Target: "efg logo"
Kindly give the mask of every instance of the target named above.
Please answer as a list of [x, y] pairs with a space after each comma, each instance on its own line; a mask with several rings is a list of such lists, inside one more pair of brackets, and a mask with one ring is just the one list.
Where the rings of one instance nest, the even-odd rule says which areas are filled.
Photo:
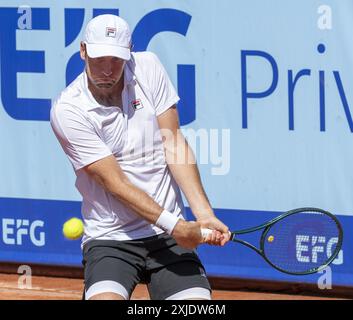
[[[316, 263], [325, 259], [331, 256], [334, 248], [338, 241], [338, 237], [333, 237], [329, 239], [323, 236], [296, 235], [296, 257], [298, 262], [305, 263]], [[341, 250], [337, 258], [333, 262], [333, 264], [338, 265], [343, 264], [343, 251]]]
[[45, 232], [41, 231], [44, 227], [44, 221], [38, 220], [31, 222], [25, 219], [6, 219], [2, 219], [2, 240], [4, 244], [8, 245], [12, 245], [21, 246], [25, 244], [25, 241], [30, 241], [34, 246], [41, 247], [45, 245]]
[[[35, 30], [42, 30], [50, 32], [50, 25], [57, 24], [50, 19], [50, 8], [32, 8], [25, 6], [20, 8], [12, 7], [0, 7], [0, 34], [1, 44], [0, 49], [1, 69], [1, 97], [3, 106], [8, 115], [17, 120], [26, 120], [49, 121], [49, 117], [52, 99], [24, 98], [18, 95], [17, 73], [45, 73], [46, 51], [17, 50], [16, 44], [18, 32], [31, 32]], [[185, 36], [188, 30], [191, 19], [190, 15], [182, 11], [173, 9], [158, 9], [147, 14], [137, 23], [132, 34], [132, 40], [135, 51], [145, 51], [153, 37], [162, 32], [173, 32]], [[195, 120], [195, 65], [177, 64], [177, 82], [180, 99], [178, 106], [180, 113], [180, 122], [183, 126]], [[65, 44], [65, 48], [71, 46], [78, 37], [85, 23], [86, 8], [64, 8], [65, 39], [55, 39]], [[66, 71], [66, 85], [70, 84], [83, 70], [84, 62], [80, 59], [78, 50], [67, 60]], [[119, 9], [97, 9], [92, 9], [92, 16], [109, 13], [119, 15]]]

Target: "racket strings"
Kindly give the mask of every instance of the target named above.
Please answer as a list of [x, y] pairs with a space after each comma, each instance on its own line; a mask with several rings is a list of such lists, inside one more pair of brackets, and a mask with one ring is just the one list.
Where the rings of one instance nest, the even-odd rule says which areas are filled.
[[340, 230], [334, 219], [324, 213], [312, 212], [301, 212], [286, 217], [269, 227], [262, 240], [264, 255], [268, 261], [280, 270], [291, 273], [300, 273], [313, 272], [327, 263], [335, 252], [339, 241]]

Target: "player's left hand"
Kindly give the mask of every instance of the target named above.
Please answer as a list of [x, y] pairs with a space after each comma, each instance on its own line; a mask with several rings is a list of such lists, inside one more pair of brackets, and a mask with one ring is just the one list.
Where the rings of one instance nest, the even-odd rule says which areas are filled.
[[223, 223], [220, 220], [213, 216], [214, 217], [201, 218], [197, 219], [197, 220], [202, 228], [206, 228], [211, 229], [213, 230], [212, 234], [208, 235], [204, 242], [210, 245], [220, 246], [224, 246], [230, 239], [230, 237], [229, 228]]

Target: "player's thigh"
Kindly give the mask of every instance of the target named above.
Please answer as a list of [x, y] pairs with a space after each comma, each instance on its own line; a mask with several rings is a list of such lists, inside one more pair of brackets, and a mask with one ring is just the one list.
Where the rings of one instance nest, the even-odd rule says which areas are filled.
[[132, 255], [128, 255], [127, 253], [116, 248], [100, 246], [93, 247], [84, 253], [84, 266], [85, 288], [84, 297], [86, 300], [91, 299], [101, 299], [108, 300], [112, 299], [117, 300], [123, 299], [125, 300], [129, 299], [136, 285], [140, 280], [140, 271], [138, 258]]
[[150, 276], [150, 280], [148, 284], [148, 288], [151, 299], [156, 300], [185, 300], [190, 299], [211, 300], [211, 288], [207, 278], [202, 264], [192, 260], [187, 261], [181, 261], [153, 271]]

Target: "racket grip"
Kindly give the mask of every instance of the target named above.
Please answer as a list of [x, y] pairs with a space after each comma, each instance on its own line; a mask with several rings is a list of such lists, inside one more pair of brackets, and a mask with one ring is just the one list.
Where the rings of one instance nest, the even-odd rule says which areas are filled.
[[[201, 234], [204, 242], [208, 236], [209, 235], [214, 231], [211, 229], [205, 228], [201, 228]], [[229, 232], [230, 240], [232, 238], [232, 234], [229, 230]]]
[[211, 234], [213, 230], [206, 228], [201, 228], [201, 233], [203, 240], [206, 240], [206, 238], [209, 237], [207, 236]]

